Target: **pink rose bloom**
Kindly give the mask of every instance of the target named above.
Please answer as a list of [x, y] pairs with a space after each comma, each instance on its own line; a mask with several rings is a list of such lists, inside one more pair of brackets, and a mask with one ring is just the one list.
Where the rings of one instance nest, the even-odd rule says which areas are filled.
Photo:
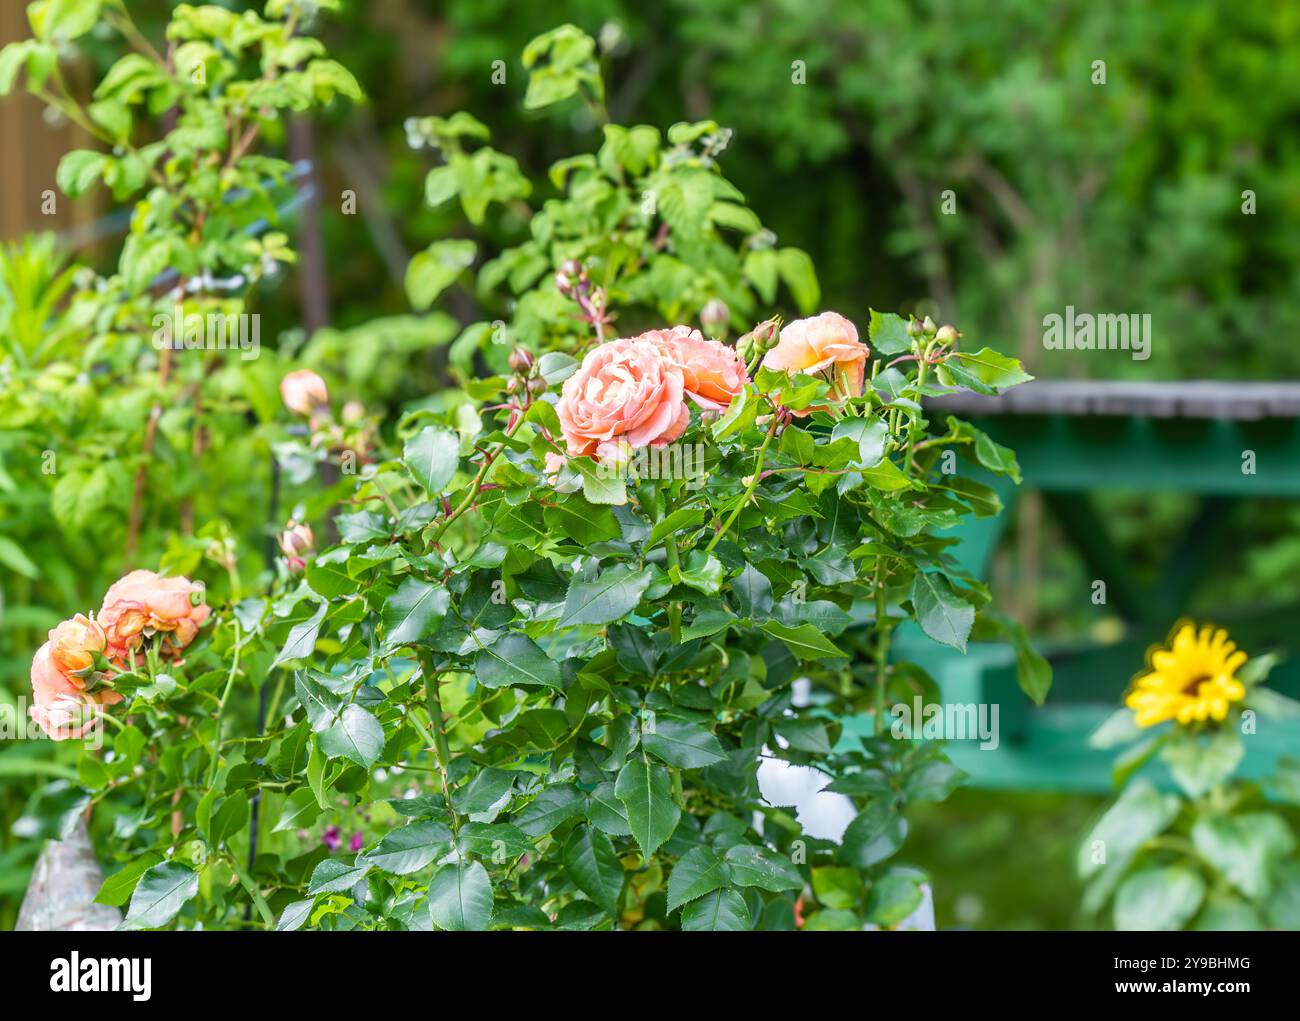
[[578, 371], [564, 382], [557, 412], [570, 456], [601, 456], [603, 448], [616, 449], [620, 440], [634, 448], [667, 445], [682, 435], [689, 421], [682, 370], [664, 358], [658, 345], [641, 337], [607, 342], [588, 353]]
[[310, 415], [319, 408], [327, 405], [329, 401], [329, 394], [325, 383], [319, 375], [310, 370], [302, 369], [287, 374], [281, 381], [280, 390], [284, 404], [292, 411], [304, 415]]
[[650, 340], [659, 346], [665, 358], [682, 373], [685, 393], [702, 409], [712, 411], [725, 411], [749, 381], [744, 361], [734, 349], [716, 341], [704, 338], [699, 332], [682, 325], [669, 330], [650, 331], [636, 338]]
[[79, 739], [94, 725], [94, 706], [114, 704], [122, 700], [122, 695], [107, 688], [93, 694], [85, 691], [85, 675], [92, 666], [95, 654], [105, 650], [105, 633], [97, 623], [80, 614], [49, 631], [49, 639], [34, 655], [31, 671], [34, 704], [29, 710], [29, 716], [54, 740]]
[[[772, 370], [809, 375], [827, 372], [829, 380], [841, 396], [860, 396], [863, 391], [866, 362], [870, 352], [868, 346], [859, 342], [856, 329], [852, 322], [835, 312], [825, 312], [817, 316], [792, 322], [782, 329], [777, 345], [764, 356], [763, 366]], [[805, 417], [822, 406], [793, 411], [794, 416]]]
[[129, 650], [138, 650], [146, 637], [157, 635], [163, 651], [177, 656], [194, 638], [212, 610], [202, 601], [203, 587], [183, 577], [164, 577], [146, 570], [135, 570], [115, 582], [106, 593], [99, 618], [107, 640], [106, 656], [117, 663], [126, 663]]

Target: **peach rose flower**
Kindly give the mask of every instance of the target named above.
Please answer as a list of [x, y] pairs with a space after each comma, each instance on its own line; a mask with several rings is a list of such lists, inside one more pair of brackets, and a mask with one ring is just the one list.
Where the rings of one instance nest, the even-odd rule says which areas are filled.
[[325, 381], [316, 373], [307, 369], [301, 369], [288, 374], [281, 380], [280, 389], [283, 402], [290, 410], [303, 415], [310, 415], [319, 408], [328, 405], [329, 396]]
[[725, 411], [749, 381], [744, 361], [734, 349], [719, 342], [704, 338], [699, 331], [683, 326], [677, 326], [669, 330], [649, 331], [637, 339], [650, 340], [659, 346], [664, 355], [682, 374], [686, 393], [702, 410]]
[[611, 341], [589, 351], [578, 371], [564, 382], [557, 412], [570, 456], [599, 456], [617, 449], [621, 441], [634, 448], [666, 445], [682, 435], [689, 421], [682, 371], [664, 357], [658, 344], [638, 337]]
[[121, 694], [110, 689], [90, 693], [85, 691], [85, 676], [92, 666], [95, 654], [103, 652], [106, 646], [105, 633], [98, 623], [79, 614], [48, 632], [48, 640], [34, 655], [31, 671], [34, 705], [29, 708], [29, 716], [53, 740], [78, 739], [94, 726], [93, 706], [110, 705], [122, 701]]
[[[829, 371], [829, 380], [841, 396], [860, 396], [863, 392], [866, 362], [870, 352], [868, 346], [858, 341], [857, 331], [852, 322], [837, 313], [828, 311], [814, 317], [794, 321], [782, 328], [778, 344], [764, 355], [762, 364], [766, 368], [791, 374], [800, 373], [811, 375]], [[794, 411], [794, 416], [803, 417], [825, 406], [817, 406]]]
[[203, 587], [183, 577], [164, 577], [146, 570], [135, 570], [115, 582], [106, 593], [99, 617], [107, 641], [106, 654], [113, 662], [126, 664], [129, 650], [138, 650], [145, 638], [160, 635], [163, 651], [178, 655], [193, 639], [210, 614], [210, 607], [202, 602]]

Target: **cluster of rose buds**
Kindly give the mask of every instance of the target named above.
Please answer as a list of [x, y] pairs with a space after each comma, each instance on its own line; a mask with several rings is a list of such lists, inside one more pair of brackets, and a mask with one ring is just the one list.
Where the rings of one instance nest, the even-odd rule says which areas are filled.
[[507, 384], [507, 392], [511, 394], [526, 394], [525, 407], [533, 398], [548, 390], [548, 384], [541, 376], [536, 356], [524, 346], [517, 346], [512, 351], [508, 359], [508, 365], [513, 375]]
[[603, 339], [605, 327], [613, 322], [607, 314], [607, 298], [603, 289], [592, 284], [584, 266], [576, 260], [569, 259], [562, 264], [555, 277], [556, 287], [562, 295], [576, 302], [582, 313], [581, 318], [593, 326], [598, 336]]
[[922, 320], [912, 320], [908, 323], [907, 332], [910, 337], [926, 340], [933, 339], [946, 346], [953, 344], [960, 338], [961, 334], [951, 325], [937, 326], [929, 315]]

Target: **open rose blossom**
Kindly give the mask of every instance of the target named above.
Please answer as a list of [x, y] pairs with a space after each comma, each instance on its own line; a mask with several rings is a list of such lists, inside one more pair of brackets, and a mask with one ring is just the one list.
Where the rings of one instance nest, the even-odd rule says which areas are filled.
[[164, 577], [146, 570], [135, 570], [120, 579], [107, 590], [99, 617], [106, 639], [106, 656], [115, 663], [124, 664], [129, 660], [128, 650], [139, 650], [144, 639], [159, 635], [162, 651], [178, 655], [194, 638], [211, 611], [202, 600], [203, 587], [183, 577]]
[[577, 372], [565, 381], [557, 410], [569, 455], [602, 457], [626, 444], [633, 448], [667, 445], [682, 435], [689, 421], [682, 370], [665, 358], [659, 345], [643, 337], [613, 340], [589, 352]]
[[96, 653], [102, 653], [106, 647], [106, 634], [98, 623], [79, 614], [48, 632], [48, 640], [36, 653], [30, 668], [34, 703], [28, 714], [50, 738], [57, 740], [81, 738], [94, 724], [94, 706], [115, 704], [123, 699], [119, 693], [106, 688], [94, 693], [86, 691], [86, 675], [91, 671]]
[[329, 403], [328, 391], [324, 381], [318, 374], [310, 370], [302, 369], [287, 374], [281, 381], [280, 390], [283, 402], [290, 410], [303, 415], [309, 415]]
[[[862, 395], [869, 348], [858, 340], [857, 330], [852, 322], [835, 312], [824, 312], [817, 316], [792, 322], [782, 328], [778, 344], [764, 356], [762, 365], [771, 370], [810, 375], [826, 372], [839, 397]], [[797, 417], [805, 417], [822, 405], [793, 411]]]
[[685, 392], [702, 410], [725, 411], [748, 383], [748, 377], [743, 359], [731, 347], [703, 337], [699, 331], [683, 326], [677, 326], [670, 330], [651, 331], [636, 338], [654, 341], [664, 355], [682, 374]]

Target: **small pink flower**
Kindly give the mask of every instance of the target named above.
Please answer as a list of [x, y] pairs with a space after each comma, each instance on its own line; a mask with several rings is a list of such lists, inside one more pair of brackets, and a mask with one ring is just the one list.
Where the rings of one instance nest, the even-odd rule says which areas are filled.
[[329, 403], [329, 394], [325, 383], [319, 375], [307, 368], [288, 373], [281, 381], [280, 390], [284, 404], [292, 411], [304, 415], [310, 415]]
[[341, 835], [338, 826], [334, 825], [329, 825], [324, 831], [322, 837], [322, 842], [331, 853], [338, 851], [341, 845]]
[[[856, 328], [848, 319], [834, 312], [824, 312], [818, 316], [794, 321], [783, 328], [777, 345], [764, 356], [762, 365], [771, 370], [810, 375], [825, 372], [840, 396], [860, 396], [863, 391], [866, 361], [870, 352], [868, 346], [859, 342]], [[823, 406], [794, 410], [794, 416], [805, 417]]]
[[354, 853], [359, 852], [362, 848], [364, 844], [363, 835], [359, 832], [353, 834], [349, 842], [349, 850]]
[[565, 381], [557, 411], [570, 456], [594, 456], [599, 448], [622, 438], [633, 448], [667, 445], [682, 435], [689, 421], [682, 371], [664, 357], [658, 344], [641, 338], [611, 340], [588, 353], [578, 371]]

